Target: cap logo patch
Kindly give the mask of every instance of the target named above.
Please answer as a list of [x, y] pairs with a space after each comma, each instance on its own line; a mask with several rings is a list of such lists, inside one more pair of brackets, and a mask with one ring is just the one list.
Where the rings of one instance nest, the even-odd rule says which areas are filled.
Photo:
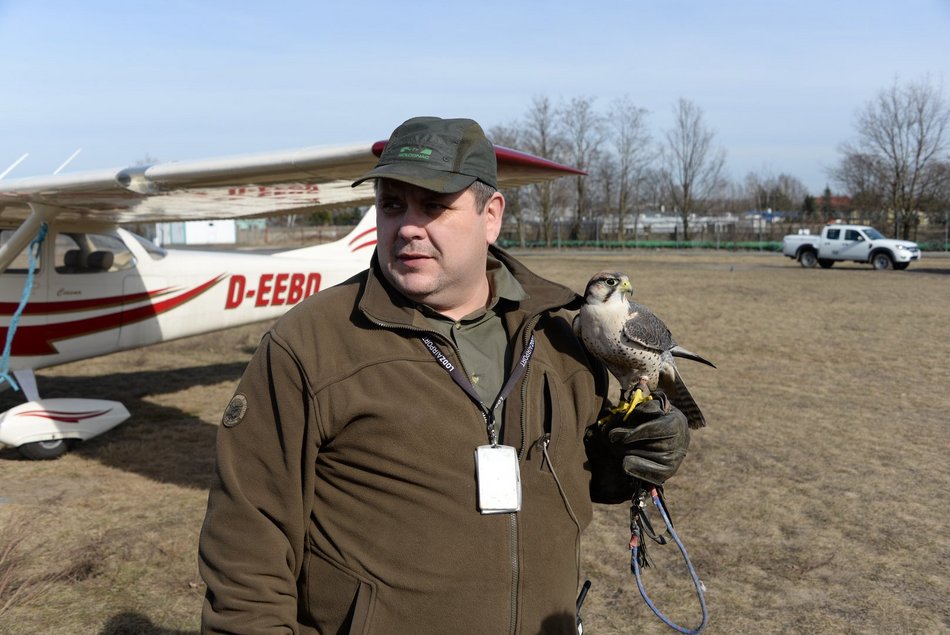
[[222, 425], [228, 428], [236, 427], [243, 419], [246, 413], [248, 404], [246, 396], [240, 393], [234, 395], [225, 410], [222, 420]]
[[414, 159], [427, 161], [431, 159], [433, 149], [411, 146], [404, 146], [399, 149], [399, 159]]

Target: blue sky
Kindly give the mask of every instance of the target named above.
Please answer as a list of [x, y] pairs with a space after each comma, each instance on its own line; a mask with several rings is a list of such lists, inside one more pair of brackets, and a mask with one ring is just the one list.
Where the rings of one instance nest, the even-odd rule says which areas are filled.
[[592, 3], [524, 0], [468, 2], [240, 2], [167, 0], [151, 2], [0, 0], [0, 172], [26, 151], [31, 155], [6, 178], [50, 173], [79, 147], [83, 149], [68, 170], [122, 167], [150, 157], [165, 161], [383, 139], [400, 121], [418, 114], [473, 117], [487, 128], [523, 119], [534, 97], [547, 96], [556, 104], [577, 97], [592, 98], [599, 111], [623, 95], [650, 112], [648, 121], [656, 139], [671, 125], [673, 106], [681, 96], [698, 104], [726, 154], [730, 177], [741, 181], [749, 171], [797, 176], [816, 195], [824, 188], [841, 143], [854, 137], [855, 112], [895, 81], [930, 80], [950, 102], [950, 0], [791, 0], [784, 2], [741, 0], [611, 0]]

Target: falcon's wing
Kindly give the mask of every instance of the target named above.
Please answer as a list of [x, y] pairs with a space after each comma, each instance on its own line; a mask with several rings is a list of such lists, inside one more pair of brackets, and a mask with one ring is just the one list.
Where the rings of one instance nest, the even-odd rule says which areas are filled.
[[622, 334], [624, 339], [630, 340], [639, 346], [659, 353], [667, 351], [676, 346], [669, 330], [663, 322], [645, 306], [630, 302], [630, 316], [624, 324]]

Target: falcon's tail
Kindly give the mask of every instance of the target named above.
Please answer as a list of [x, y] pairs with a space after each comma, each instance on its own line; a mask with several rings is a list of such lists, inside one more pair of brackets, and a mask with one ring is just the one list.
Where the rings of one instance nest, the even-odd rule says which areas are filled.
[[668, 396], [672, 404], [686, 416], [689, 428], [695, 429], [706, 426], [706, 422], [703, 414], [678, 373], [676, 373], [674, 380], [675, 390], [671, 391]]
[[678, 345], [669, 350], [674, 357], [679, 357], [688, 359], [702, 363], [714, 368], [717, 368], [714, 364], [701, 356], [686, 349]]

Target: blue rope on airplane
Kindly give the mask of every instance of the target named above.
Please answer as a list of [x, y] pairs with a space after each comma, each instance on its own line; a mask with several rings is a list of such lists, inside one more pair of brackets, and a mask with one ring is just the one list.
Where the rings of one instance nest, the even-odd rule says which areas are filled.
[[32, 289], [32, 285], [40, 247], [48, 232], [48, 225], [43, 223], [35, 237], [28, 247], [28, 254], [29, 264], [23, 292], [20, 302], [12, 317], [7, 331], [6, 340], [0, 363], [0, 383], [6, 381], [15, 390], [20, 391], [19, 386], [9, 371], [9, 359], [12, 347], [13, 338], [21, 316], [29, 299]]

